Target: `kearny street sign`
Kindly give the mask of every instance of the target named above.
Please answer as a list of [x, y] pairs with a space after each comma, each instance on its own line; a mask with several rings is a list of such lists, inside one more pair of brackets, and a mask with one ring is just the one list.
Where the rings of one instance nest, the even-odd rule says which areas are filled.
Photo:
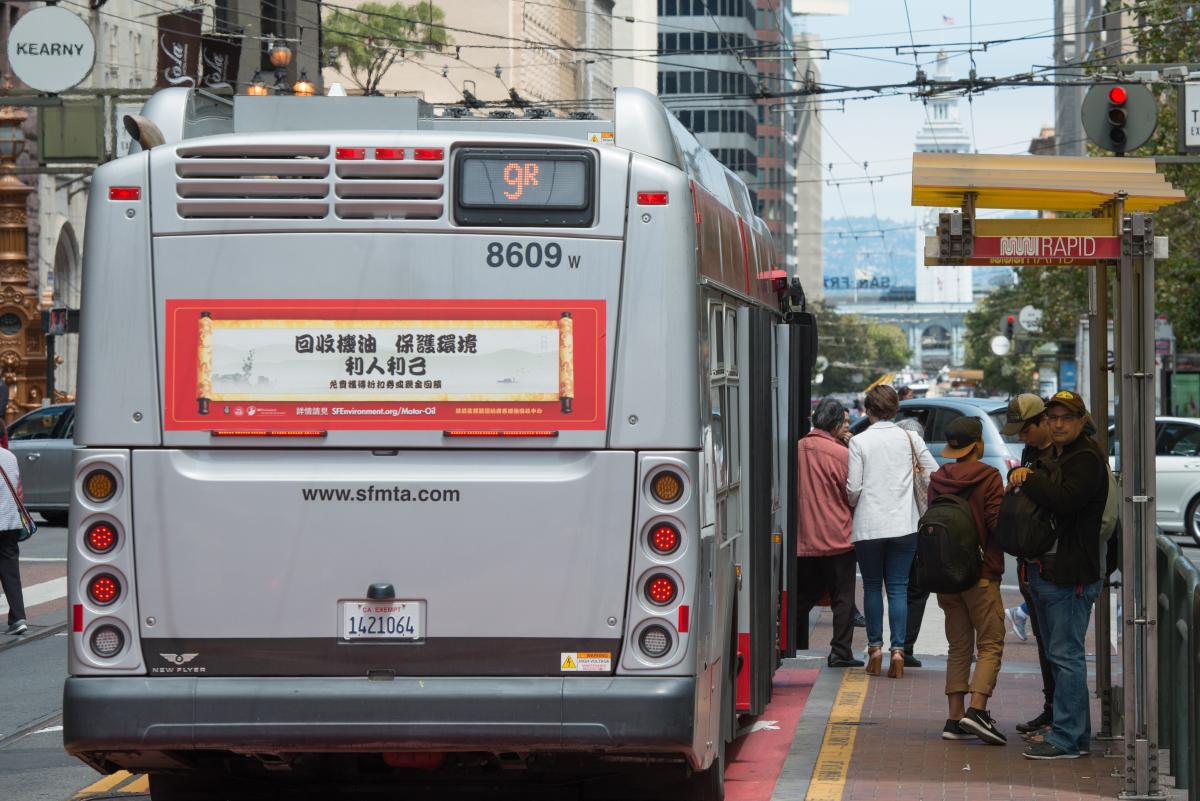
[[62, 92], [79, 84], [91, 71], [95, 56], [95, 42], [92, 32], [82, 19], [70, 11], [58, 6], [46, 6], [31, 10], [19, 19], [10, 32], [7, 45], [8, 59], [17, 78], [31, 88], [48, 93]]

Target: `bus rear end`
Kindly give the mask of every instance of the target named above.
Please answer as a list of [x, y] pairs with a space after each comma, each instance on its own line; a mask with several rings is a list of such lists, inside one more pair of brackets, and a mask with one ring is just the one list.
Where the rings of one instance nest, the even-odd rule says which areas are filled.
[[734, 569], [702, 532], [695, 247], [687, 176], [676, 167], [612, 145], [613, 123], [566, 121], [504, 133], [477, 121], [430, 121], [413, 102], [392, 104], [388, 129], [315, 131], [303, 98], [239, 98], [230, 133], [179, 141], [105, 165], [95, 172], [88, 218], [75, 488], [70, 519], [71, 668], [63, 702], [66, 748], [99, 769], [151, 772], [154, 798], [263, 777], [306, 783], [329, 777], [475, 775], [586, 758], [601, 767], [641, 762], [704, 776], [729, 728], [730, 636], [723, 604]]

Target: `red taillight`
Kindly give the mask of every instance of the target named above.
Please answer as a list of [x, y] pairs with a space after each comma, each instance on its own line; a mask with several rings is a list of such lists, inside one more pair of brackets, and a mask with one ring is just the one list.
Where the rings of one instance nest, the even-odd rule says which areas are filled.
[[141, 188], [125, 186], [123, 187], [110, 187], [109, 192], [109, 199], [115, 201], [136, 201], [140, 200]]
[[637, 192], [637, 201], [638, 205], [668, 205], [668, 192]]
[[89, 582], [87, 590], [90, 599], [99, 606], [106, 606], [111, 604], [120, 596], [121, 586], [116, 577], [109, 574], [102, 574], [95, 577]]
[[665, 555], [672, 553], [680, 546], [680, 536], [678, 530], [672, 525], [665, 523], [661, 523], [652, 528], [649, 535], [649, 543], [654, 552]]
[[678, 591], [675, 581], [667, 575], [659, 574], [650, 578], [646, 583], [645, 592], [647, 599], [652, 603], [659, 606], [664, 606], [672, 602], [676, 597]]
[[417, 160], [442, 160], [444, 157], [444, 148], [415, 148], [413, 152], [413, 157]]
[[338, 160], [361, 160], [365, 159], [365, 148], [340, 147], [335, 149], [335, 158]]
[[393, 148], [389, 147], [385, 148], [378, 147], [374, 149], [375, 159], [380, 160], [403, 160], [405, 157], [405, 148]]
[[98, 522], [91, 525], [87, 530], [85, 536], [85, 543], [89, 550], [98, 554], [106, 553], [112, 550], [116, 545], [118, 536], [114, 527], [107, 522]]

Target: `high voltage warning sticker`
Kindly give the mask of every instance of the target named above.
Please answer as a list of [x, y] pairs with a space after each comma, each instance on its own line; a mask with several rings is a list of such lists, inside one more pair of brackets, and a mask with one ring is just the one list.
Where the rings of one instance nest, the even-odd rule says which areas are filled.
[[611, 668], [611, 652], [576, 652], [572, 653], [562, 652], [560, 660], [561, 672], [609, 672]]

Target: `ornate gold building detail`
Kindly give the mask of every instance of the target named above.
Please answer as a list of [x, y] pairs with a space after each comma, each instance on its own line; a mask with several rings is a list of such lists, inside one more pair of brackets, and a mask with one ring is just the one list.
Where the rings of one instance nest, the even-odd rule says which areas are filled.
[[5, 174], [5, 168], [13, 168], [24, 147], [24, 137], [21, 127], [28, 115], [16, 107], [0, 107], [0, 378], [8, 387], [8, 401], [4, 413], [6, 423], [42, 404], [46, 389], [47, 351], [36, 290], [30, 285], [27, 243], [27, 195], [33, 190], [13, 174]]

